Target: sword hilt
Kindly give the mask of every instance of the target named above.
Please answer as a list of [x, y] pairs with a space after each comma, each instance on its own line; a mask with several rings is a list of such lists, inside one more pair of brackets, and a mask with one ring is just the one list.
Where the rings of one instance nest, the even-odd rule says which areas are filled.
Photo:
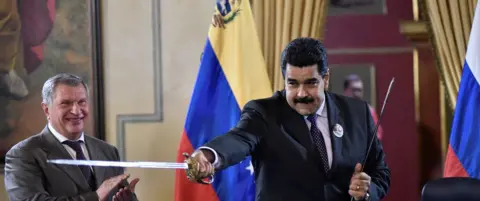
[[197, 182], [201, 184], [209, 184], [213, 183], [214, 179], [214, 172], [213, 172], [209, 175], [206, 177], [202, 177], [200, 176], [199, 165], [198, 161], [196, 161], [194, 157], [192, 157], [187, 153], [183, 153], [183, 155], [185, 158], [185, 163], [187, 164], [188, 168], [186, 171], [187, 179], [193, 182]]

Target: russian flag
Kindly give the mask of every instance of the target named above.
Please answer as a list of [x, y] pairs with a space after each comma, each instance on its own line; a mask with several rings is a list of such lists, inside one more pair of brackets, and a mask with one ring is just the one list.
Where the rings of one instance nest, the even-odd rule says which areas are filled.
[[468, 177], [480, 179], [480, 90], [480, 11], [477, 3], [476, 10], [470, 35], [469, 42], [467, 48], [466, 60], [463, 69], [452, 126], [449, 146], [446, 158], [444, 172], [444, 177]]
[[[204, 49], [198, 74], [186, 119], [184, 131], [182, 135], [177, 157], [178, 162], [184, 162], [183, 152], [190, 153], [215, 137], [225, 133], [235, 125], [240, 118], [241, 110], [246, 102], [255, 99], [269, 97], [272, 93], [265, 63], [256, 31], [249, 0], [238, 0], [222, 1], [218, 0], [216, 4], [216, 14], [222, 15], [225, 20], [225, 28], [210, 26], [208, 37]], [[176, 171], [175, 196], [175, 201], [255, 201], [255, 188], [252, 165], [249, 157], [240, 163], [215, 174], [215, 182], [211, 185], [196, 184], [187, 180], [185, 172], [180, 170]]]

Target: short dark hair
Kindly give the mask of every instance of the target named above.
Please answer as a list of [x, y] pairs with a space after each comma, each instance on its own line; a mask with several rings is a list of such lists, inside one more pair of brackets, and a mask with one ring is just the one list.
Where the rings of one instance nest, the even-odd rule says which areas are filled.
[[356, 74], [351, 74], [347, 76], [346, 76], [344, 80], [344, 90], [348, 88], [349, 87], [351, 82], [358, 81], [362, 81], [360, 77], [361, 76], [359, 76]]
[[327, 54], [324, 46], [319, 40], [311, 38], [301, 37], [293, 40], [289, 43], [283, 51], [281, 57], [281, 68], [283, 77], [285, 78], [286, 69], [287, 63], [300, 68], [317, 64], [318, 68], [318, 73], [323, 77], [325, 76], [328, 70], [328, 65]]

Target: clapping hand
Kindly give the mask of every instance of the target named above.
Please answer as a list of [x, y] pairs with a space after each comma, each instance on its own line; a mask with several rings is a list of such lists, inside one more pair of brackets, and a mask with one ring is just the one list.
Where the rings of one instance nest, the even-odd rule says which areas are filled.
[[[103, 201], [107, 200], [108, 196], [112, 191], [118, 187], [129, 178], [130, 174], [124, 174], [113, 177], [112, 177], [104, 181], [96, 191], [97, 194], [99, 198], [99, 201]], [[133, 194], [135, 187], [139, 180], [138, 178], [132, 180], [128, 186], [124, 188], [121, 188], [113, 198], [114, 201], [130, 201], [133, 195]]]
[[135, 189], [136, 184], [139, 182], [139, 179], [137, 178], [131, 181], [128, 186], [119, 189], [119, 190], [113, 197], [113, 201], [130, 201], [132, 200]]

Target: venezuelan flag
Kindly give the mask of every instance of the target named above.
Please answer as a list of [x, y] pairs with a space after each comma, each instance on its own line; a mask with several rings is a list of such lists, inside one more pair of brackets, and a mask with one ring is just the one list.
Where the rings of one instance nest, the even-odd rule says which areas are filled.
[[[203, 53], [199, 71], [190, 104], [183, 133], [178, 151], [177, 161], [182, 162], [184, 158], [181, 153], [190, 153], [208, 141], [225, 133], [239, 121], [241, 109], [249, 100], [268, 97], [272, 95], [272, 91], [266, 70], [266, 67], [255, 28], [249, 1], [245, 0], [218, 0], [216, 6], [216, 12], [223, 16], [225, 23], [225, 28], [210, 26], [208, 37]], [[175, 201], [253, 201], [255, 197], [255, 189], [252, 166], [249, 157], [240, 163], [216, 173], [214, 183], [210, 185], [205, 185], [189, 182], [186, 178], [185, 171], [176, 171]]]
[[467, 47], [467, 52], [462, 75], [452, 126], [449, 146], [446, 158], [444, 172], [444, 177], [470, 177], [480, 179], [480, 148], [479, 144], [480, 140], [480, 7], [477, 5], [470, 35], [469, 43]]

